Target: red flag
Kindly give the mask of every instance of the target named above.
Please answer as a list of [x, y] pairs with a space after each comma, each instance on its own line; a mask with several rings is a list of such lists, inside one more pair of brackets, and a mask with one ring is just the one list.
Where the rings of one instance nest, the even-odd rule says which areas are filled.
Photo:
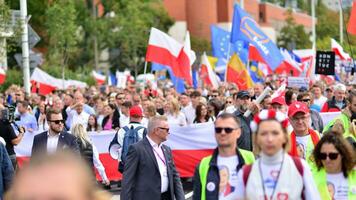
[[350, 17], [347, 30], [350, 34], [356, 35], [356, 1], [353, 2], [353, 6], [352, 8]]
[[4, 69], [0, 68], [0, 84], [3, 84], [5, 81], [6, 77], [6, 73]]
[[232, 57], [231, 57], [227, 67], [226, 76], [226, 81], [236, 83], [239, 88], [239, 90], [246, 90], [252, 87], [253, 86], [253, 82], [246, 68], [239, 57], [235, 54], [234, 53]]

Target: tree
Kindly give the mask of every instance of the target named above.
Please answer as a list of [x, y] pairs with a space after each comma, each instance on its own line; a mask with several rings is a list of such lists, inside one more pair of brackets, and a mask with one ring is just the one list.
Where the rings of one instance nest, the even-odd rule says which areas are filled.
[[311, 43], [309, 39], [309, 35], [305, 32], [304, 27], [301, 25], [297, 25], [293, 17], [293, 15], [292, 10], [288, 9], [286, 13], [286, 24], [281, 30], [277, 38], [277, 42], [279, 46], [290, 50], [295, 49], [309, 48], [311, 45]]
[[75, 6], [72, 0], [59, 0], [51, 2], [53, 3], [47, 10], [45, 15], [46, 15], [47, 20], [45, 24], [46, 25], [49, 41], [49, 49], [47, 56], [47, 60], [50, 65], [62, 66], [66, 66], [66, 58], [72, 58], [73, 60], [77, 47], [78, 36], [77, 33], [78, 27], [76, 23], [76, 13]]

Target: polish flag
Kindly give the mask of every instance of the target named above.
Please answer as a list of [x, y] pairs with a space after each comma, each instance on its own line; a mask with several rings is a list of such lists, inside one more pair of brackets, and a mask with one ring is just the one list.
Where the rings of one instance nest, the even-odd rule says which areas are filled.
[[207, 57], [205, 51], [203, 55], [202, 54], [201, 66], [201, 70], [200, 75], [202, 78], [205, 84], [210, 86], [215, 89], [217, 89], [219, 85], [219, 82], [215, 73], [212, 68], [210, 63]]
[[342, 46], [333, 39], [331, 37], [331, 47], [332, 51], [334, 51], [336, 55], [338, 55], [341, 59], [342, 60], [349, 60], [347, 61], [351, 60], [351, 59], [350, 55], [345, 52], [344, 51]]
[[249, 60], [258, 61], [256, 62], [266, 63], [262, 56], [260, 54], [256, 47], [252, 46], [254, 45], [249, 45]]
[[184, 78], [184, 74], [181, 72], [180, 65], [178, 58], [184, 59], [186, 68], [190, 63], [188, 55], [184, 55], [183, 45], [181, 44], [165, 33], [157, 29], [152, 27], [151, 30], [146, 55], [146, 62], [154, 62], [171, 67], [174, 75], [180, 78]]
[[180, 70], [183, 76], [182, 78], [187, 81], [188, 84], [192, 86], [192, 78], [191, 67], [195, 60], [196, 60], [196, 56], [194, 51], [191, 50], [191, 46], [189, 30], [188, 32], [187, 30], [185, 38], [184, 46], [180, 53], [178, 57], [178, 61], [180, 65]]
[[0, 84], [3, 84], [5, 82], [6, 78], [6, 74], [5, 70], [1, 67], [0, 68]]
[[294, 76], [299, 76], [302, 71], [300, 64], [298, 63], [294, 60], [286, 49], [281, 49], [280, 51], [284, 58], [284, 60], [282, 63], [275, 71], [278, 74], [286, 73], [288, 76], [292, 71], [293, 75]]
[[45, 72], [38, 68], [35, 68], [30, 78], [30, 80], [32, 84], [32, 92], [34, 93], [38, 93], [42, 95], [46, 95], [50, 93], [56, 89], [57, 88], [59, 88], [62, 83], [61, 82], [61, 81], [51, 76]]
[[96, 70], [95, 72], [93, 69], [92, 74], [97, 83], [97, 85], [101, 85], [105, 83], [106, 80], [106, 76], [96, 72]]

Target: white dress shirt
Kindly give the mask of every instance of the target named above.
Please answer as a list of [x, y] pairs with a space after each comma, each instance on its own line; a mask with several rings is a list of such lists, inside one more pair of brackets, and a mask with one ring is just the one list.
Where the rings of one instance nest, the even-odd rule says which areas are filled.
[[47, 147], [47, 151], [49, 154], [54, 153], [56, 152], [58, 144], [59, 136], [61, 134], [57, 134], [53, 135], [49, 134], [49, 130], [48, 132]]
[[147, 138], [153, 149], [152, 149], [158, 164], [159, 169], [161, 178], [161, 193], [167, 192], [169, 183], [167, 169], [166, 163], [167, 163], [162, 150], [162, 144], [158, 145], [148, 136], [147, 137]]
[[70, 112], [72, 120], [70, 126], [71, 127], [72, 127], [77, 124], [82, 124], [86, 130], [89, 118], [90, 115], [87, 113], [83, 111], [79, 114], [74, 110], [73, 110]]

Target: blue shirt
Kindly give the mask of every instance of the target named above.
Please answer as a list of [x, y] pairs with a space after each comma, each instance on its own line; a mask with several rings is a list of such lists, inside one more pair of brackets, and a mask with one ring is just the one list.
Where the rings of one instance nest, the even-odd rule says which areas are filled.
[[19, 126], [21, 126], [25, 127], [26, 131], [29, 129], [33, 129], [31, 130], [36, 131], [38, 130], [38, 126], [37, 121], [34, 115], [27, 113], [25, 113], [20, 115], [20, 121], [18, 121], [15, 123]]

